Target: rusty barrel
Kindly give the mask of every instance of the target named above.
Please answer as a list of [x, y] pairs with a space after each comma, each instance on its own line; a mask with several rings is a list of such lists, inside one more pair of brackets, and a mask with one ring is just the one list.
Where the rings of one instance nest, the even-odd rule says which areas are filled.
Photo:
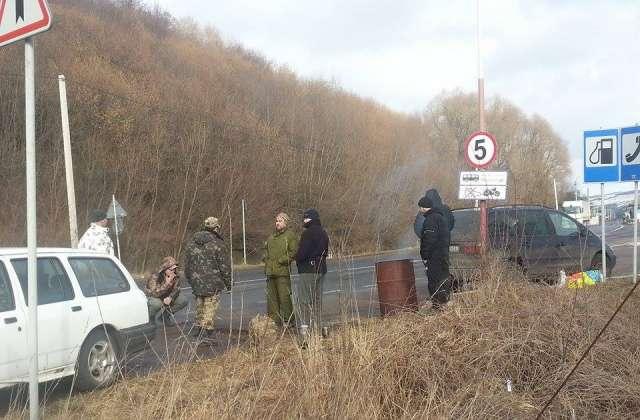
[[402, 311], [417, 311], [418, 306], [415, 283], [415, 277], [412, 259], [404, 259], [400, 260], [383, 261], [375, 264], [380, 311], [382, 316], [395, 313]]

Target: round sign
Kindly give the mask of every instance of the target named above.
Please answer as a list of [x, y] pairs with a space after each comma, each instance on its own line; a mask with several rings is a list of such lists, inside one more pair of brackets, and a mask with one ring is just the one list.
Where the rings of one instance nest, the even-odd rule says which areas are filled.
[[470, 166], [480, 169], [485, 168], [491, 164], [496, 158], [498, 146], [496, 140], [490, 133], [483, 131], [473, 132], [465, 141], [465, 159]]

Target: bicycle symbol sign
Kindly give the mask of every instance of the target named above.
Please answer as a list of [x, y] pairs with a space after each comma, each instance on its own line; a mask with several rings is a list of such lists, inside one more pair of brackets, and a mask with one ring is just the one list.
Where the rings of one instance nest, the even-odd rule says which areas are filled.
[[496, 140], [489, 132], [479, 131], [474, 133], [465, 140], [465, 159], [470, 166], [480, 169], [488, 167], [496, 158], [498, 148]]

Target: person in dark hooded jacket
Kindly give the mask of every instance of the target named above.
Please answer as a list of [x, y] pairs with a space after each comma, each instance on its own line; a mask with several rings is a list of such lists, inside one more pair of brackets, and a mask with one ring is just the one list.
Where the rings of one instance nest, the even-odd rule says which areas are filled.
[[326, 260], [328, 252], [329, 238], [320, 221], [319, 213], [314, 209], [309, 209], [304, 212], [303, 218], [304, 228], [295, 258], [300, 278], [294, 280], [293, 285], [296, 310], [296, 319], [300, 334], [305, 341], [309, 330], [321, 331], [324, 337], [328, 332], [322, 325], [322, 303], [324, 278], [327, 271]]
[[449, 269], [449, 251], [450, 237], [449, 222], [445, 211], [441, 206], [437, 206], [431, 197], [426, 196], [421, 198], [418, 203], [420, 210], [424, 215], [424, 222], [421, 235], [420, 254], [426, 269], [428, 288], [434, 309], [439, 309], [448, 302], [451, 290], [451, 283]]
[[231, 290], [231, 277], [226, 246], [220, 232], [220, 225], [218, 219], [214, 217], [208, 217], [204, 222], [202, 229], [195, 233], [185, 249], [185, 277], [192, 288], [192, 292], [196, 299], [196, 320], [193, 332], [198, 337], [205, 335], [210, 337], [213, 332], [215, 315], [219, 302], [219, 295], [223, 289]]
[[[455, 222], [455, 219], [453, 214], [449, 207], [443, 203], [441, 197], [436, 189], [428, 189], [425, 193], [425, 197], [429, 198], [433, 204], [434, 208], [437, 207], [441, 208], [444, 215], [447, 220], [449, 228], [449, 231], [453, 230]], [[422, 236], [422, 234], [425, 217], [424, 213], [419, 210], [415, 217], [414, 226], [414, 231], [419, 240]]]

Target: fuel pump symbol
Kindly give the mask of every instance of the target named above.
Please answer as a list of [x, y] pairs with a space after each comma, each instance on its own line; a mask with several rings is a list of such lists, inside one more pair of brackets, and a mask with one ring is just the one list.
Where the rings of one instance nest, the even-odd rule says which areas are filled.
[[589, 157], [589, 161], [593, 164], [607, 165], [613, 163], [613, 138], [604, 138], [597, 141], [595, 149], [591, 153]]

